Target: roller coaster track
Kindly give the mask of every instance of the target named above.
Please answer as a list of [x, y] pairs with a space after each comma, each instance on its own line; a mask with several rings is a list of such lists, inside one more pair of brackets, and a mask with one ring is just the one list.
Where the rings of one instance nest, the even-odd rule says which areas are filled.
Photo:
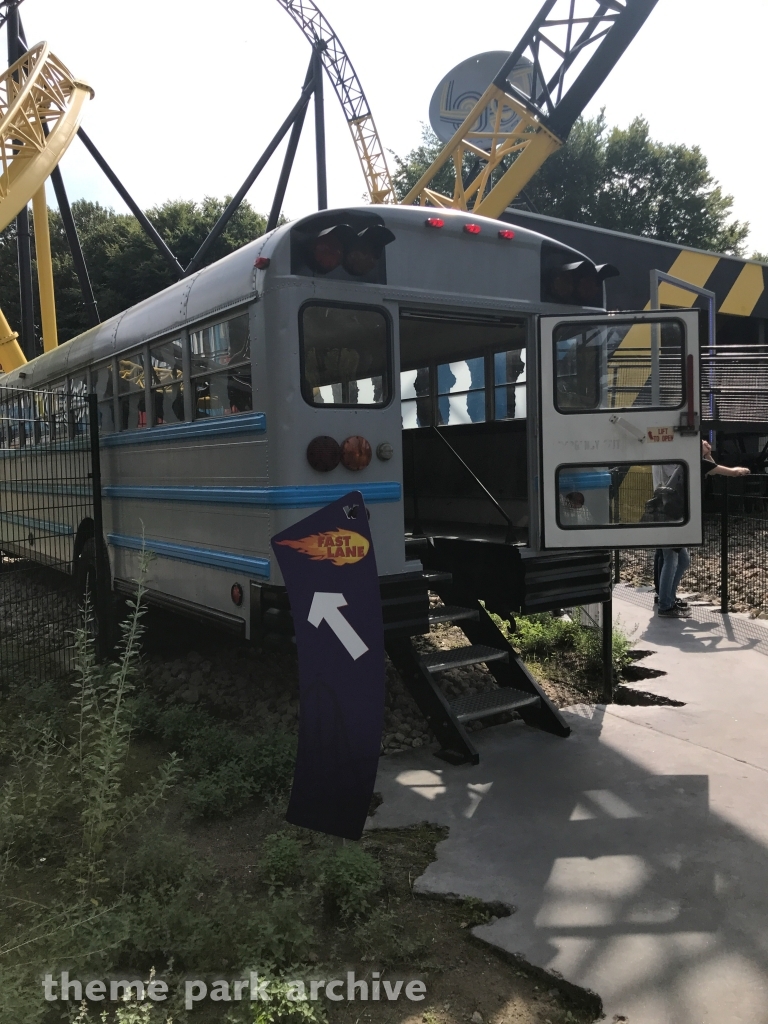
[[92, 94], [90, 87], [72, 77], [68, 70], [50, 51], [47, 43], [39, 43], [28, 51], [0, 77], [0, 231], [5, 228], [43, 185], [76, 135], [85, 102]]
[[320, 49], [322, 62], [342, 107], [362, 166], [372, 203], [395, 202], [393, 186], [383, 149], [368, 102], [353, 66], [337, 35], [313, 0], [277, 0], [293, 19], [313, 46]]
[[[45, 182], [59, 162], [77, 133], [86, 100], [93, 95], [89, 85], [74, 78], [60, 60], [51, 53], [47, 43], [43, 42], [32, 47], [0, 76], [0, 230], [4, 230], [26, 205], [32, 200], [35, 218], [41, 312], [45, 350], [56, 346], [56, 324], [45, 190]], [[4, 316], [0, 312], [0, 367], [5, 371], [26, 361]]]

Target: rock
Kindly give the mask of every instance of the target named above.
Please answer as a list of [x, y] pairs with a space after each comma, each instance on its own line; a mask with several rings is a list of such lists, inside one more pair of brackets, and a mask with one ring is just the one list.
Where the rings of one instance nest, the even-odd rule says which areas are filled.
[[180, 699], [189, 704], [194, 704], [198, 702], [199, 698], [199, 692], [197, 688], [190, 686], [179, 693], [178, 695]]
[[190, 687], [194, 688], [198, 688], [202, 685], [204, 681], [202, 671], [199, 669], [194, 670], [189, 677]]
[[474, 1011], [471, 1017], [472, 1024], [484, 1024], [482, 1015], [478, 1011]]

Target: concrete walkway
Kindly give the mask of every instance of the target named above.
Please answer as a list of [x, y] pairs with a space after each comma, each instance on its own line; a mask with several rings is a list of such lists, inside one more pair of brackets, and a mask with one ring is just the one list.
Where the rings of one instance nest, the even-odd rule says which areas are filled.
[[565, 712], [574, 733], [565, 741], [514, 723], [476, 734], [481, 765], [450, 767], [423, 750], [382, 757], [377, 786], [384, 799], [369, 827], [396, 827], [426, 820], [450, 826], [449, 838], [438, 846], [438, 859], [416, 883], [417, 891], [462, 894], [515, 905], [513, 915], [474, 930], [478, 936], [601, 996], [607, 1021], [626, 1020], [633, 1024], [768, 1024], [768, 631], [763, 624], [698, 608], [692, 620], [660, 620], [654, 616], [651, 596], [617, 587], [613, 611], [642, 647], [656, 652], [641, 663], [667, 674], [634, 685], [685, 702], [685, 707], [577, 706]]

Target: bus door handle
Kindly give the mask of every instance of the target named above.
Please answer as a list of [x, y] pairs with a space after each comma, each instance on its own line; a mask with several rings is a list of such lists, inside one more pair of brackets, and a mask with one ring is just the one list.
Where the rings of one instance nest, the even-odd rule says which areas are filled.
[[644, 443], [645, 439], [645, 432], [626, 419], [618, 415], [614, 415], [609, 418], [609, 422], [618, 427], [640, 443]]

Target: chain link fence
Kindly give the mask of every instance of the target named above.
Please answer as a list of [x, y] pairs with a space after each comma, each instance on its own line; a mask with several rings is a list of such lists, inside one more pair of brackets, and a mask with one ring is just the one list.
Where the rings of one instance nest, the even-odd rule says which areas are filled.
[[93, 459], [88, 396], [64, 390], [19, 390], [0, 387], [0, 690], [32, 678], [39, 680], [60, 677], [71, 665], [74, 633], [81, 620], [80, 607], [88, 569], [87, 559], [80, 557], [94, 532]]
[[[691, 566], [680, 587], [687, 593], [696, 593], [718, 605], [722, 611], [746, 612], [755, 617], [768, 618], [768, 475], [756, 475], [744, 478], [711, 477], [705, 484], [702, 545], [690, 548]], [[654, 586], [654, 549], [625, 550], [616, 551], [613, 579], [636, 586]]]

